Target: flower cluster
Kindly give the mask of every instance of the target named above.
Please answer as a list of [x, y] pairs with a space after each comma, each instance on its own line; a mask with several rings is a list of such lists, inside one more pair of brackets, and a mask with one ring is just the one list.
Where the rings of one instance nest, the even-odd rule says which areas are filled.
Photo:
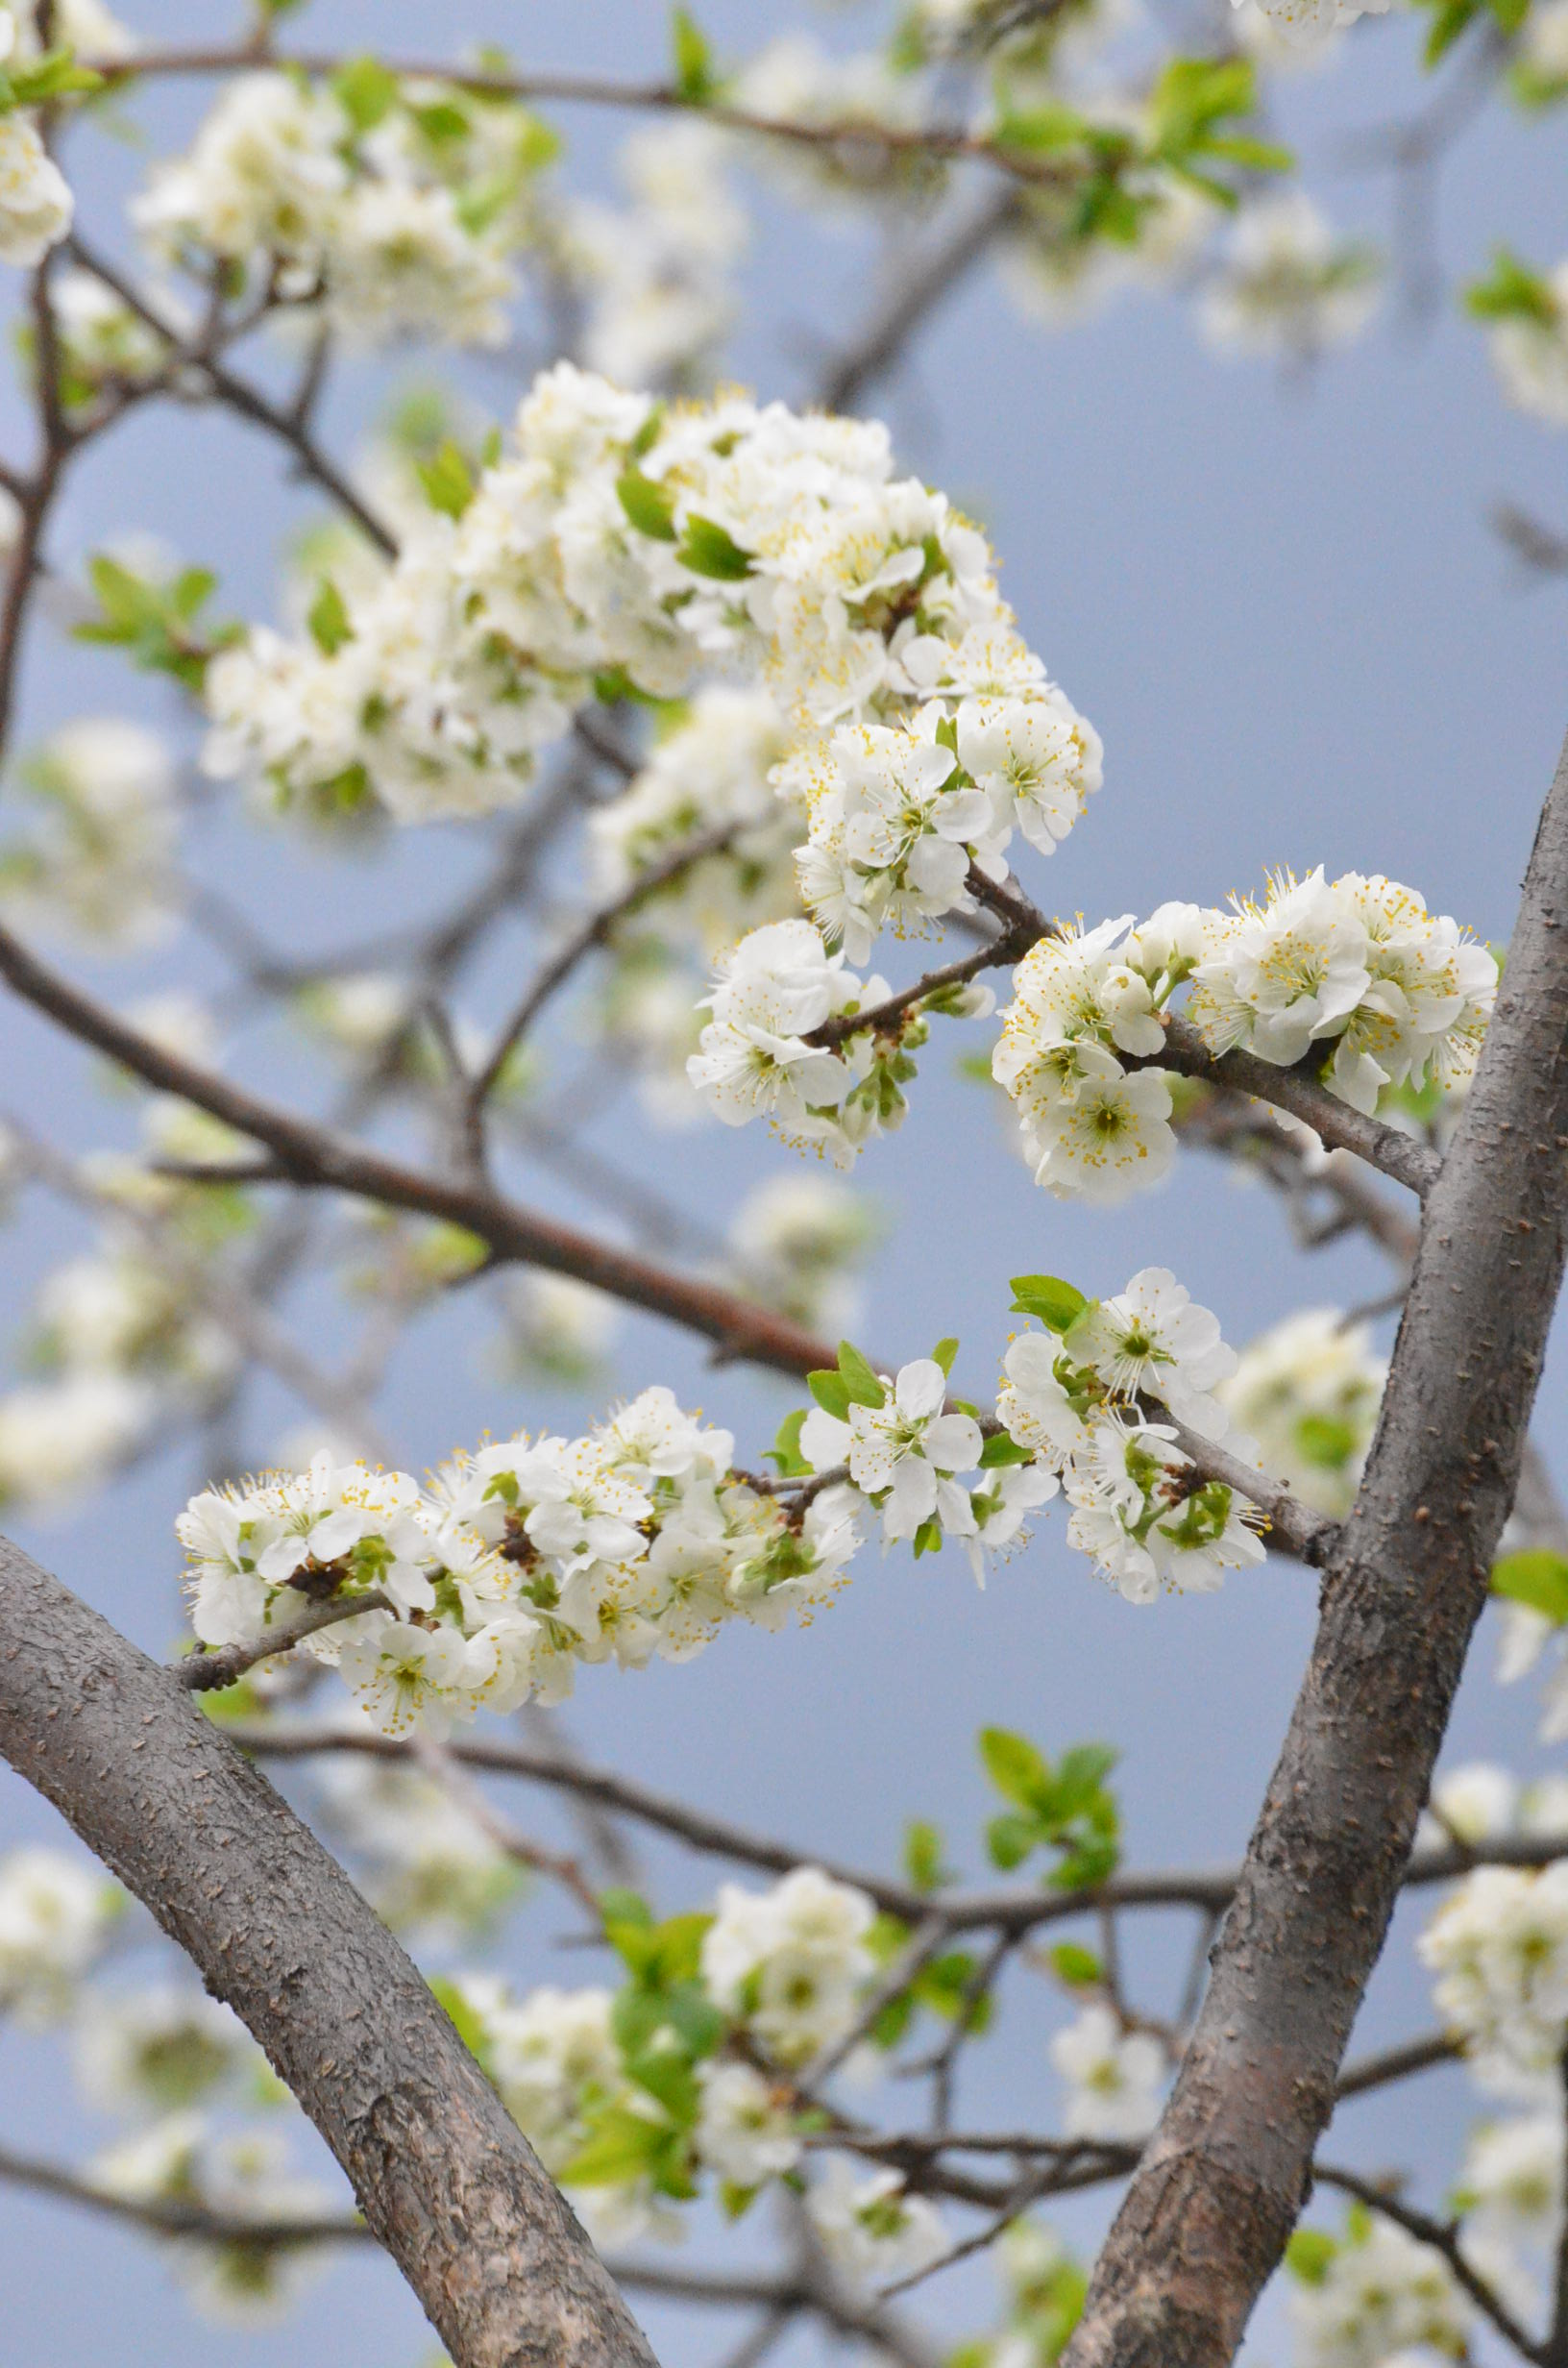
[[69, 2005], [76, 1985], [96, 1961], [125, 1906], [124, 1895], [95, 1868], [49, 1848], [31, 1847], [14, 1850], [0, 1860], [0, 2011], [19, 2011], [32, 2020], [49, 2019]]
[[714, 126], [691, 120], [639, 131], [619, 150], [618, 166], [631, 201], [625, 208], [583, 201], [569, 209], [563, 242], [587, 297], [583, 349], [588, 364], [622, 385], [689, 384], [709, 361], [729, 327], [735, 309], [731, 275], [749, 235], [747, 219], [725, 181], [731, 143]]
[[1131, 916], [1041, 937], [1019, 965], [992, 1067], [1017, 1109], [1027, 1156], [1038, 1180], [1059, 1195], [1114, 1202], [1163, 1175], [1174, 1153], [1170, 1078], [1159, 1065], [1165, 1013], [1177, 988], [1190, 984], [1187, 1014], [1214, 1054], [1239, 1047], [1283, 1069], [1310, 1059], [1332, 1093], [1368, 1114], [1388, 1086], [1460, 1088], [1473, 1070], [1496, 991], [1496, 961], [1452, 920], [1429, 915], [1416, 893], [1385, 878], [1350, 874], [1330, 884], [1320, 867], [1300, 882], [1286, 872], [1272, 876], [1264, 902], [1237, 901], [1230, 911], [1167, 902], [1137, 928]]
[[[606, 1896], [606, 1936], [631, 1976], [625, 1988], [539, 1989], [518, 2000], [491, 1977], [469, 1976], [448, 1986], [461, 2024], [513, 2116], [600, 2242], [683, 2232], [674, 2206], [698, 2196], [704, 2174], [714, 2179], [731, 2214], [745, 2210], [760, 2189], [782, 2178], [801, 2179], [809, 2119], [797, 2077], [852, 2030], [875, 1970], [872, 1903], [859, 1890], [802, 1865], [761, 1894], [724, 1884], [713, 1913], [681, 1914], [659, 1926], [632, 1893]], [[940, 2219], [891, 2172], [857, 2177], [837, 2157], [806, 2185], [806, 2207], [842, 2274], [868, 2292], [946, 2251]]]
[[591, 877], [597, 900], [607, 905], [634, 889], [640, 878], [695, 842], [726, 833], [724, 846], [692, 864], [643, 903], [618, 939], [636, 960], [638, 935], [650, 927], [695, 948], [708, 961], [752, 927], [799, 912], [792, 853], [801, 819], [770, 786], [770, 772], [784, 753], [787, 738], [783, 720], [767, 690], [720, 684], [703, 687], [664, 735], [624, 793], [594, 812], [589, 821]]
[[379, 1729], [395, 1734], [536, 1698], [556, 1702], [571, 1690], [578, 1662], [683, 1660], [701, 1650], [724, 1621], [739, 1616], [770, 1629], [833, 1596], [858, 1538], [848, 1492], [823, 1490], [793, 1522], [787, 1508], [732, 1474], [732, 1437], [683, 1415], [668, 1389], [653, 1388], [582, 1439], [518, 1437], [453, 1459], [427, 1491], [408, 1475], [337, 1464], [323, 1450], [306, 1474], [279, 1474], [194, 1498], [177, 1525], [190, 1567], [193, 1627], [205, 1645], [262, 1644], [315, 1601], [343, 1602], [375, 1592], [383, 1603], [316, 1632], [302, 1648], [331, 1662]]
[[1235, 1372], [1219, 1386], [1217, 1394], [1234, 1421], [1256, 1442], [1264, 1466], [1303, 1502], [1333, 1518], [1343, 1518], [1350, 1511], [1374, 1428], [1386, 1374], [1386, 1361], [1374, 1352], [1366, 1324], [1349, 1321], [1335, 1309], [1307, 1309], [1297, 1312], [1250, 1343], [1241, 1352]]
[[1293, 2238], [1286, 2258], [1292, 2275], [1290, 2313], [1297, 2368], [1391, 2368], [1394, 2360], [1467, 2359], [1474, 2310], [1443, 2257], [1397, 2225], [1358, 2206], [1350, 2212], [1342, 2241], [1317, 2230], [1303, 2230]]
[[79, 719], [56, 731], [21, 771], [20, 784], [30, 797], [30, 829], [0, 847], [0, 900], [27, 925], [54, 930], [94, 950], [140, 948], [164, 934], [174, 919], [179, 828], [177, 784], [168, 751], [160, 737], [134, 722], [109, 717]]
[[233, 284], [271, 287], [285, 304], [320, 304], [334, 328], [360, 344], [414, 336], [460, 344], [501, 342], [517, 284], [508, 258], [530, 235], [530, 187], [537, 170], [553, 151], [549, 134], [519, 105], [429, 79], [403, 81], [365, 61], [322, 85], [281, 72], [257, 71], [228, 83], [186, 157], [158, 165], [131, 213], [154, 256], [206, 278], [218, 263]]
[[1251, 1441], [1229, 1433], [1228, 1416], [1213, 1393], [1233, 1373], [1237, 1361], [1211, 1312], [1196, 1306], [1166, 1269], [1145, 1269], [1115, 1298], [1092, 1302], [1051, 1277], [1015, 1278], [1019, 1308], [1043, 1315], [1050, 1329], [1021, 1333], [1008, 1348], [997, 1412], [1009, 1441], [1041, 1471], [1056, 1476], [1070, 1506], [1067, 1542], [1092, 1557], [1101, 1572], [1129, 1602], [1150, 1603], [1162, 1590], [1213, 1591], [1227, 1568], [1253, 1566], [1264, 1558], [1255, 1509], [1221, 1481], [1204, 1480], [1175, 1441], [1169, 1414], [1203, 1438], [1219, 1439], [1243, 1462], [1257, 1462]]
[[994, 876], [1015, 826], [1046, 847], [1062, 836], [1099, 777], [1099, 744], [1021, 641], [996, 591], [986, 539], [918, 480], [896, 480], [884, 428], [755, 405], [734, 394], [672, 411], [563, 363], [540, 378], [520, 411], [513, 449], [407, 543], [397, 567], [363, 597], [326, 604], [313, 645], [257, 632], [209, 670], [213, 770], [260, 769], [295, 797], [355, 774], [404, 817], [481, 809], [518, 797], [537, 756], [590, 696], [628, 686], [661, 700], [687, 695], [717, 669], [768, 682], [787, 739], [771, 767], [775, 789], [810, 814], [800, 890], [826, 931], [860, 960], [875, 927], [968, 908], [970, 859]]
[[719, 1889], [716, 1914], [701, 1942], [701, 1977], [715, 2001], [742, 2020], [775, 2061], [800, 2067], [845, 2036], [855, 2018], [859, 1993], [875, 1962], [866, 1943], [874, 1918], [871, 1904], [862, 1893], [803, 1866], [763, 1895], [727, 1883]]
[[1295, 191], [1249, 205], [1236, 221], [1225, 257], [1206, 287], [1200, 310], [1201, 325], [1210, 341], [1221, 350], [1303, 362], [1358, 335], [1374, 311], [1379, 293], [1375, 255], [1360, 241], [1339, 238], [1305, 192]]
[[1050, 2060], [1068, 2089], [1062, 2125], [1066, 2137], [1118, 2144], [1142, 2142], [1156, 2126], [1168, 2069], [1164, 2048], [1151, 2033], [1125, 2028], [1111, 2005], [1098, 2002], [1086, 2007], [1075, 2022], [1055, 2035], [1049, 2046]]
[[804, 1327], [833, 1339], [851, 1331], [861, 1308], [856, 1276], [868, 1260], [880, 1229], [874, 1208], [843, 1183], [821, 1175], [774, 1177], [747, 1196], [728, 1228], [729, 1274], [745, 1295], [783, 1313]]
[[868, 1031], [859, 1031], [830, 1048], [809, 1041], [825, 1023], [874, 1005], [891, 992], [882, 978], [866, 981], [845, 968], [845, 951], [829, 954], [820, 929], [798, 917], [755, 928], [719, 961], [717, 982], [703, 1003], [713, 1013], [687, 1066], [688, 1078], [722, 1122], [737, 1127], [763, 1114], [788, 1142], [822, 1146], [839, 1165], [847, 1165], [870, 1136], [899, 1122], [906, 1108], [897, 1085], [907, 1071], [907, 1056], [883, 1057]]
[[1434, 1975], [1435, 2003], [1465, 2045], [1478, 2079], [1500, 2093], [1533, 2098], [1557, 2070], [1568, 2022], [1568, 1862], [1556, 1862], [1537, 1871], [1498, 1866], [1478, 1867], [1454, 1888], [1419, 1939], [1419, 1954]]

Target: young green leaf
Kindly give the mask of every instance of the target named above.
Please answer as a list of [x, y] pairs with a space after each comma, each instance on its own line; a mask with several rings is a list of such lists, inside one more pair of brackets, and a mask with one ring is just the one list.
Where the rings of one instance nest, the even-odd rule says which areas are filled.
[[819, 1369], [807, 1373], [807, 1386], [819, 1406], [841, 1421], [846, 1420], [850, 1402], [848, 1388], [841, 1373], [829, 1369]]
[[886, 1395], [882, 1382], [866, 1357], [849, 1342], [841, 1340], [838, 1352], [838, 1370], [845, 1386], [849, 1402], [872, 1408], [882, 1408]]
[[1491, 1591], [1498, 1596], [1523, 1604], [1559, 1625], [1568, 1623], [1568, 1558], [1546, 1546], [1521, 1550], [1495, 1563], [1491, 1572]]
[[1053, 1330], [1064, 1334], [1090, 1304], [1085, 1295], [1061, 1278], [1041, 1274], [1014, 1276], [1010, 1285], [1014, 1294], [1013, 1311], [1037, 1317]]
[[989, 1727], [981, 1730], [978, 1740], [982, 1762], [992, 1782], [1004, 1797], [1022, 1809], [1038, 1814], [1041, 1803], [1049, 1801], [1053, 1790], [1050, 1767], [1039, 1750], [1023, 1737], [1001, 1728]]
[[685, 534], [676, 555], [689, 571], [717, 580], [739, 581], [752, 574], [752, 557], [739, 547], [722, 525], [696, 514], [688, 519]]
[[676, 541], [673, 501], [665, 488], [647, 477], [634, 464], [623, 471], [616, 483], [617, 496], [627, 518], [638, 531], [652, 538], [670, 542]]
[[932, 1358], [941, 1368], [944, 1375], [950, 1375], [960, 1344], [957, 1338], [949, 1336], [940, 1340], [932, 1351]]

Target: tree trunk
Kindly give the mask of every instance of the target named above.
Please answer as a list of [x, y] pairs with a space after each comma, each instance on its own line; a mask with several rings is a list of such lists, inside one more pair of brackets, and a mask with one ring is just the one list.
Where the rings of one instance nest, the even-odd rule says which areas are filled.
[[392, 2255], [460, 2368], [652, 2368], [655, 2357], [578, 2225], [409, 1959], [347, 1877], [259, 1772], [226, 1741], [181, 1685], [11, 1543], [0, 1539], [0, 1753], [56, 1805], [85, 1841], [192, 1957], [211, 1992], [233, 2007], [333, 2150], [376, 2235]]
[[1563, 1265], [1568, 1182], [1568, 752], [1566, 746], [1537, 832], [1495, 1017], [1458, 1131], [1432, 1192], [1376, 1440], [1353, 1513], [1326, 1565], [1314, 1649], [1215, 1952], [1210, 1991], [1173, 2093], [1105, 2245], [1065, 2368], [1218, 2368], [1230, 2360], [1308, 2195], [1312, 2151], [1332, 2110], [1335, 2073], [1386, 1930], [1515, 1486]]

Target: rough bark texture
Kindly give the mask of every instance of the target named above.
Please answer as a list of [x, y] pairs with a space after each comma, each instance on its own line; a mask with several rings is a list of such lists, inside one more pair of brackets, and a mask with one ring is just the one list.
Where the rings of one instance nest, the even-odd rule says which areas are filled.
[[373, 2232], [395, 2258], [460, 2368], [652, 2368], [654, 2356], [581, 2230], [404, 1951], [303, 1822], [195, 1707], [185, 1690], [9, 1542], [0, 1540], [0, 1752], [49, 1799], [197, 1963], [210, 1990], [237, 2011], [343, 2164]]
[[1216, 1950], [1209, 1995], [1174, 2092], [1106, 2243], [1066, 2368], [1216, 2368], [1233, 2357], [1256, 2296], [1277, 2263], [1308, 2192], [1312, 2149], [1331, 2112], [1336, 2069], [1388, 1923], [1473, 1631], [1486, 1597], [1489, 1563], [1517, 1484], [1528, 1421], [1563, 1269], [1568, 1180], [1568, 753], [1566, 747], [1537, 833], [1495, 1020], [1458, 1133], [1431, 1194], [1377, 1437], [1354, 1512], [1327, 1561], [1314, 1648]]

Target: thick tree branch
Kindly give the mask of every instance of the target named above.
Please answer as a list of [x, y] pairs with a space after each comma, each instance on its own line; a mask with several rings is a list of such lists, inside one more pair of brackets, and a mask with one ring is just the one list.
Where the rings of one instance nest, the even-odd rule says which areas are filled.
[[1398, 1894], [1519, 1467], [1563, 1265], [1568, 1147], [1568, 748], [1541, 818], [1495, 1016], [1454, 1144], [1427, 1201], [1422, 1236], [1378, 1431], [1356, 1505], [1329, 1558], [1315, 1646], [1216, 1951], [1211, 1986], [1176, 2087], [1104, 2249], [1080, 2328], [1066, 2357], [1076, 2368], [1218, 2368], [1233, 2356], [1256, 2297], [1276, 2264], [1300, 2208], [1346, 2041]]
[[47, 1797], [195, 1961], [212, 1992], [233, 2007], [333, 2150], [375, 2232], [401, 2267], [461, 2368], [653, 2368], [653, 2356], [578, 2226], [405, 1954], [307, 1829], [190, 1701], [184, 1690], [12, 1544], [0, 1540], [0, 1753]]

